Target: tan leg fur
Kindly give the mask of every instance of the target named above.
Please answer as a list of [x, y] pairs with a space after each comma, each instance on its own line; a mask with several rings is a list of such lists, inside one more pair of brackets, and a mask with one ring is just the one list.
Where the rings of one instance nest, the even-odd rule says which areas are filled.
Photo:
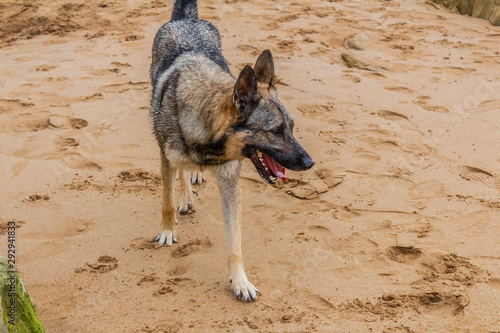
[[222, 200], [229, 257], [229, 263], [231, 287], [234, 293], [235, 297], [244, 301], [257, 300], [257, 294], [261, 292], [252, 284], [248, 280], [244, 269], [241, 246], [241, 210], [240, 197], [239, 176], [241, 169], [241, 161], [232, 161], [216, 167], [214, 167], [214, 172], [217, 178]]
[[161, 154], [161, 170], [163, 189], [162, 214], [162, 220], [159, 233], [156, 238], [159, 242], [160, 246], [164, 244], [170, 247], [173, 243], [177, 243], [176, 230], [176, 213], [174, 203], [174, 196], [176, 172], [176, 168], [172, 168], [166, 160], [163, 154]]

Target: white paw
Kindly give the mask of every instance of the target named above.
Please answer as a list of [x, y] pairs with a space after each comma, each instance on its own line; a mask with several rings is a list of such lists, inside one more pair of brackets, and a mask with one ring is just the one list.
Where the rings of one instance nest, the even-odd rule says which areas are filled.
[[176, 231], [174, 230], [163, 230], [156, 236], [155, 241], [158, 241], [159, 245], [161, 246], [165, 244], [166, 246], [170, 246], [174, 243], [178, 242], [176, 235]]
[[191, 183], [194, 184], [200, 184], [205, 181], [205, 178], [202, 172], [200, 171], [193, 171], [195, 172], [191, 172]]
[[251, 301], [257, 301], [257, 294], [261, 295], [260, 291], [252, 284], [250, 283], [245, 275], [240, 275], [233, 280], [230, 276], [229, 280], [231, 284], [231, 288], [233, 291], [235, 298], [236, 298], [244, 302]]

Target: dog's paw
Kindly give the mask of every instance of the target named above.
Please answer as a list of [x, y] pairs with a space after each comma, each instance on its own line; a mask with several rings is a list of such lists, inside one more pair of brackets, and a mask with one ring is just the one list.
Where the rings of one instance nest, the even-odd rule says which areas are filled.
[[181, 193], [181, 195], [177, 209], [180, 215], [185, 215], [192, 212], [196, 212], [193, 208], [193, 204], [194, 200], [193, 194], [197, 194], [197, 192], [193, 190], [191, 193]]
[[245, 275], [234, 278], [230, 277], [229, 280], [231, 284], [231, 288], [234, 294], [235, 298], [236, 298], [244, 302], [251, 301], [257, 301], [257, 294], [261, 295], [260, 291], [252, 284], [250, 283]]
[[195, 172], [191, 172], [191, 183], [194, 184], [200, 184], [205, 181], [205, 178], [202, 172], [200, 171], [193, 171]]
[[161, 246], [165, 244], [166, 246], [170, 246], [174, 243], [178, 243], [178, 240], [176, 236], [176, 231], [174, 230], [163, 230], [156, 236], [155, 241], [158, 241], [159, 245]]

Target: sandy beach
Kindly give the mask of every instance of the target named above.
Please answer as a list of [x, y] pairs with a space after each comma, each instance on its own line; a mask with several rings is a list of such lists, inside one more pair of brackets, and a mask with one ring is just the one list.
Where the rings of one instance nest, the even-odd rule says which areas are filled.
[[[144, 0], [82, 1], [3, 0], [0, 7], [0, 255], [7, 256], [7, 221], [16, 221], [16, 264], [47, 332], [155, 332], [500, 332], [500, 28], [485, 20], [457, 14], [425, 0], [237, 1], [199, 0], [200, 18], [211, 21], [221, 32], [224, 53], [234, 76], [267, 48], [274, 54], [280, 100], [295, 120], [295, 135], [317, 164], [306, 172], [287, 171], [288, 181], [272, 185], [264, 183], [249, 160], [244, 161], [241, 181], [243, 210], [243, 252], [248, 279], [263, 293], [257, 302], [245, 304], [234, 299], [229, 285], [223, 217], [217, 183], [209, 172], [205, 183], [196, 186], [195, 213], [178, 217], [179, 244], [163, 248], [153, 242], [161, 219], [160, 153], [149, 126], [151, 44], [158, 28], [171, 18], [172, 1]], [[349, 68], [342, 57], [355, 60], [357, 66]]]

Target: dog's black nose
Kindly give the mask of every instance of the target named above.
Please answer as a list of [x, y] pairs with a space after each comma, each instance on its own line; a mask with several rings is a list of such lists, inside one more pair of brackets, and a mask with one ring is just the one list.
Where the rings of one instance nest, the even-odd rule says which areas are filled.
[[310, 169], [315, 163], [314, 162], [310, 156], [307, 156], [302, 159], [302, 162], [304, 166], [304, 170]]

